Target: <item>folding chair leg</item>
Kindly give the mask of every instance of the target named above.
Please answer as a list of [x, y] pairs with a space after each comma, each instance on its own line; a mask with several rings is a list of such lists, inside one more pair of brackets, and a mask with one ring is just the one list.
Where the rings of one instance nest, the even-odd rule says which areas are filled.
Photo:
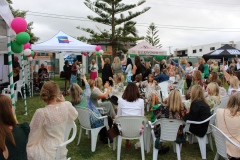
[[117, 139], [118, 139], [117, 155], [117, 160], [120, 160], [121, 149], [122, 141], [122, 137], [120, 136], [119, 135]]
[[177, 159], [180, 160], [181, 160], [180, 151], [180, 145], [176, 143], [175, 144], [177, 156]]
[[208, 139], [208, 140], [210, 144], [211, 150], [214, 151], [213, 148], [212, 139], [211, 134], [209, 134], [207, 135]]
[[206, 140], [207, 136], [206, 135], [203, 137], [197, 137], [199, 145], [202, 158], [202, 159], [206, 159]]
[[92, 152], [95, 152], [96, 148], [97, 138], [98, 138], [98, 134], [100, 130], [99, 131], [93, 130], [95, 131], [91, 130], [91, 148]]
[[80, 125], [80, 129], [78, 141], [77, 145], [81, 144], [80, 143], [81, 136], [82, 132], [82, 127]]
[[144, 145], [144, 142], [143, 135], [141, 135], [140, 138], [141, 150], [142, 160], [145, 160]]

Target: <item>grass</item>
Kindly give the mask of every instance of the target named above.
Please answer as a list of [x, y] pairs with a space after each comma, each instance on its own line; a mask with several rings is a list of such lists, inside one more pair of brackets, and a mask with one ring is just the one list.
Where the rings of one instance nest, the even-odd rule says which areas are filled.
[[[100, 141], [97, 142], [96, 150], [93, 154], [91, 151], [91, 140], [87, 136], [84, 131], [82, 135], [81, 142], [79, 146], [76, 145], [77, 143], [79, 131], [79, 124], [77, 120], [74, 122], [76, 122], [78, 129], [77, 135], [75, 139], [72, 143], [67, 146], [68, 150], [68, 157], [71, 157], [72, 160], [77, 160], [86, 159], [97, 160], [101, 159], [108, 160], [115, 160], [117, 155], [117, 150], [113, 151], [112, 144], [110, 149], [107, 144], [104, 144]], [[17, 104], [16, 112], [19, 123], [26, 122], [30, 123], [34, 113], [38, 108], [43, 108], [46, 104], [39, 98], [39, 94], [34, 94], [34, 97], [27, 97], [28, 114], [27, 116], [23, 115], [24, 113], [24, 102], [19, 96]], [[197, 142], [191, 145], [188, 144], [182, 148], [181, 155], [181, 160], [201, 160], [201, 156], [199, 147]], [[134, 145], [137, 141], [133, 141], [131, 149], [126, 149], [123, 141], [123, 144], [122, 142], [121, 157], [122, 160], [137, 160], [141, 159], [141, 150], [139, 149], [135, 150]], [[172, 144], [168, 142], [163, 144], [170, 146], [170, 150], [167, 154], [158, 156], [158, 159], [163, 159], [170, 160], [177, 159], [176, 155], [173, 151]], [[207, 145], [207, 159], [213, 160], [216, 152], [216, 148], [214, 145], [214, 152], [212, 152], [209, 145]], [[62, 90], [64, 87], [64, 80], [59, 78], [60, 77], [55, 77], [55, 81], [60, 87]], [[145, 160], [152, 160], [152, 150], [149, 154], [145, 153]], [[69, 100], [69, 96], [65, 96], [66, 100]], [[87, 79], [89, 76], [87, 74]], [[149, 117], [149, 114], [146, 116]]]

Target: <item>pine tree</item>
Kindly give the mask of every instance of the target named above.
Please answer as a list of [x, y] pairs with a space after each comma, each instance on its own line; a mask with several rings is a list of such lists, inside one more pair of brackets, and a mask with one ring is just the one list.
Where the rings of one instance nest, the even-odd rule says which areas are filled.
[[[117, 31], [118, 31], [116, 27], [117, 26], [129, 21], [134, 18], [144, 13], [150, 9], [150, 7], [147, 7], [140, 11], [138, 11], [134, 13], [130, 10], [139, 6], [146, 2], [145, 0], [141, 0], [136, 4], [125, 4], [120, 2], [123, 0], [96, 0], [92, 2], [91, 0], [85, 0], [84, 4], [90, 9], [98, 15], [97, 17], [89, 16], [87, 16], [87, 18], [95, 22], [101, 23], [107, 25], [111, 27], [111, 29], [109, 32], [108, 30], [100, 31], [100, 33], [97, 33], [93, 30], [88, 28], [84, 28], [76, 27], [83, 30], [91, 34], [94, 34], [95, 39], [104, 40], [106, 41], [104, 42], [110, 42], [112, 46], [112, 51], [113, 57], [115, 57], [117, 53], [117, 45], [119, 44], [118, 39], [116, 35]], [[110, 35], [110, 37], [102, 37], [103, 33], [104, 34]], [[125, 12], [128, 11], [128, 15], [125, 17], [123, 13], [124, 12]], [[95, 37], [99, 35], [98, 39]], [[116, 16], [119, 15], [118, 17]]]
[[159, 35], [157, 35], [159, 31], [158, 29], [157, 31], [157, 25], [156, 27], [154, 23], [151, 23], [149, 27], [148, 26], [147, 35], [145, 39], [145, 40], [153, 46], [155, 46], [159, 48], [163, 47], [162, 46], [162, 44], [160, 44], [160, 40]]
[[[33, 26], [33, 22], [29, 22], [31, 23], [28, 23], [28, 26], [26, 31], [30, 36], [30, 41], [29, 43], [33, 44], [39, 40], [40, 38], [35, 36], [33, 32], [32, 33]], [[27, 11], [14, 10], [11, 5], [12, 3], [12, 1], [11, 0], [7, 0], [8, 4], [9, 2], [9, 7], [12, 12], [13, 16], [16, 17], [20, 17], [25, 18], [26, 16]]]

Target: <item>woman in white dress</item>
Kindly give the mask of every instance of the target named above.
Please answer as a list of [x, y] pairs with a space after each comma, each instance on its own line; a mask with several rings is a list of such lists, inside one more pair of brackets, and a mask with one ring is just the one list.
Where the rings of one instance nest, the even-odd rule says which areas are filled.
[[[56, 152], [59, 145], [64, 142], [64, 136], [66, 125], [68, 121], [72, 121], [76, 119], [78, 115], [78, 113], [71, 103], [65, 100], [63, 96], [59, 96], [60, 92], [59, 86], [55, 82], [49, 81], [45, 82], [41, 90], [40, 95], [41, 99], [45, 101], [48, 104], [43, 108], [37, 109], [31, 121], [30, 126], [30, 132], [27, 147], [28, 160], [55, 160], [56, 156]], [[61, 158], [66, 157], [67, 153], [67, 149], [63, 148], [61, 151]]]
[[150, 111], [155, 104], [159, 104], [162, 100], [160, 94], [160, 92], [158, 90], [161, 88], [158, 85], [157, 81], [155, 81], [153, 75], [151, 74], [149, 74], [148, 78], [147, 82], [148, 81], [147, 85], [146, 86], [146, 98], [149, 99], [147, 100], [152, 102], [152, 108], [151, 106]]
[[126, 63], [127, 69], [126, 67], [125, 73], [127, 73], [126, 80], [126, 82], [132, 82], [132, 74], [133, 76], [132, 71], [133, 65], [131, 59], [129, 58], [127, 58], [127, 65]]

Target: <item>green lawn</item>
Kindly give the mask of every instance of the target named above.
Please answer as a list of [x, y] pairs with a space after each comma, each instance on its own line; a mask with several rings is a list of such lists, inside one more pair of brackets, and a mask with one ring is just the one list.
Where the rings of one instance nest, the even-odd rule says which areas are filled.
[[[112, 143], [110, 149], [107, 144], [104, 144], [100, 141], [97, 142], [96, 152], [92, 153], [91, 150], [91, 140], [87, 138], [85, 131], [83, 132], [81, 142], [79, 146], [76, 146], [79, 132], [79, 124], [76, 119], [76, 123], [78, 127], [78, 131], [77, 135], [75, 139], [72, 143], [67, 146], [68, 150], [68, 156], [72, 158], [72, 160], [77, 160], [86, 159], [97, 160], [101, 159], [108, 160], [115, 160], [117, 155], [117, 151], [112, 151]], [[34, 94], [34, 97], [27, 97], [28, 112], [27, 116], [23, 115], [24, 113], [24, 102], [19, 96], [17, 104], [16, 112], [19, 123], [26, 122], [30, 123], [33, 115], [36, 109], [41, 108], [45, 106], [44, 102], [39, 98], [39, 94]], [[200, 160], [201, 158], [200, 150], [197, 142], [196, 144], [190, 145], [188, 144], [182, 148], [181, 155], [182, 160]], [[134, 144], [138, 141], [133, 141], [130, 149], [125, 148], [125, 142], [122, 143], [121, 158], [123, 160], [137, 160], [141, 159], [141, 149], [135, 149]], [[173, 153], [172, 143], [164, 143], [170, 146], [170, 152], [164, 155], [158, 155], [159, 159], [165, 159], [170, 160], [177, 159], [177, 155]], [[214, 152], [212, 152], [209, 145], [207, 145], [207, 159], [210, 160], [214, 159], [216, 149], [214, 145]], [[60, 77], [55, 77], [55, 82], [59, 84], [62, 89], [64, 88], [64, 80], [59, 78]], [[152, 159], [152, 150], [147, 155], [145, 152], [145, 159], [150, 160]], [[69, 100], [69, 96], [66, 96], [66, 100]], [[149, 113], [147, 116], [149, 117]]]

